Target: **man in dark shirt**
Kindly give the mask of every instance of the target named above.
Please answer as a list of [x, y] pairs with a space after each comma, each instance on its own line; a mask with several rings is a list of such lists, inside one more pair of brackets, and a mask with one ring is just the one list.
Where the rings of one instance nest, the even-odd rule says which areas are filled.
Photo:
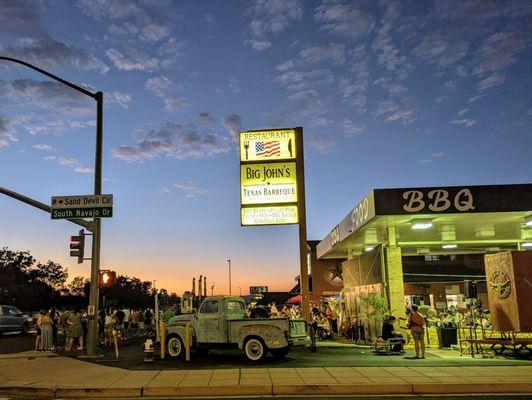
[[401, 340], [402, 345], [396, 344], [394, 347], [394, 351], [400, 351], [402, 347], [406, 342], [403, 338], [402, 334], [395, 331], [393, 323], [397, 320], [394, 316], [390, 316], [388, 319], [383, 322], [382, 332], [382, 336], [383, 340], [386, 340], [394, 338], [400, 338]]

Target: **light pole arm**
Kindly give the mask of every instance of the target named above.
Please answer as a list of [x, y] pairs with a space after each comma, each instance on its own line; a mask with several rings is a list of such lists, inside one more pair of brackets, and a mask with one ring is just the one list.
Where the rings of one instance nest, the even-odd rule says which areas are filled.
[[95, 99], [97, 95], [89, 91], [84, 88], [77, 85], [61, 78], [49, 72], [35, 66], [24, 61], [14, 58], [10, 57], [0, 56], [0, 60], [5, 60], [17, 63], [25, 66], [51, 78], [82, 93]]
[[[51, 213], [51, 207], [45, 204], [33, 199], [10, 190], [0, 186], [0, 193], [8, 196], [25, 203], [37, 208], [46, 212]], [[93, 224], [91, 221], [87, 221], [80, 219], [67, 219], [71, 222], [81, 226], [92, 232], [93, 232]]]

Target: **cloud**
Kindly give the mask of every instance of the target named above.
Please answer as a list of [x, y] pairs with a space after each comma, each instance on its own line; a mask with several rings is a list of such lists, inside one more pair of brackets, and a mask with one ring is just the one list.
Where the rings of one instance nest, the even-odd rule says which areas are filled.
[[145, 88], [150, 91], [154, 93], [157, 97], [164, 97], [166, 92], [171, 89], [175, 86], [174, 82], [166, 76], [161, 75], [155, 77], [149, 78], [145, 83]]
[[122, 145], [112, 150], [112, 155], [116, 158], [129, 162], [143, 162], [164, 156], [179, 159], [208, 157], [229, 152], [230, 148], [229, 142], [229, 138], [213, 133], [203, 133], [201, 129], [193, 124], [181, 124], [172, 122], [162, 124], [156, 128], [142, 129], [135, 131], [135, 136], [142, 138], [134, 145]]
[[465, 108], [461, 110], [457, 113], [460, 117], [461, 116], [467, 113], [470, 110], [467, 108]]
[[199, 112], [197, 115], [197, 119], [202, 122], [209, 123], [214, 123], [215, 119], [214, 118], [210, 113], [206, 112]]
[[324, 1], [322, 5], [317, 7], [314, 11], [314, 17], [315, 21], [321, 24], [321, 29], [331, 33], [337, 34], [351, 38], [358, 36], [364, 33], [368, 33], [374, 25], [374, 21], [372, 16], [357, 8], [352, 4], [336, 4]]
[[77, 5], [80, 10], [87, 15], [93, 18], [98, 19], [106, 18], [117, 19], [133, 16], [142, 16], [144, 13], [142, 9], [134, 2], [125, 0], [78, 0]]
[[117, 104], [123, 108], [127, 110], [129, 103], [133, 102], [132, 101], [132, 97], [129, 93], [116, 91], [106, 95], [106, 99], [109, 103], [113, 104]]
[[71, 157], [53, 156], [46, 156], [43, 160], [50, 160], [57, 161], [61, 165], [72, 167], [73, 171], [77, 173], [81, 173], [86, 174], [94, 173], [94, 169], [83, 166], [77, 159]]
[[166, 187], [162, 187], [158, 190], [158, 194], [163, 194], [170, 193], [170, 189]]
[[334, 76], [330, 70], [326, 69], [316, 69], [318, 70], [304, 71], [287, 71], [275, 77], [274, 80], [278, 82], [290, 90], [302, 90], [317, 86], [326, 86], [331, 85], [334, 81]]
[[33, 79], [17, 79], [11, 82], [10, 87], [13, 93], [26, 99], [33, 104], [36, 104], [43, 108], [48, 109], [52, 108], [56, 110], [60, 107], [81, 107], [91, 101], [88, 97], [58, 82], [50, 81], [40, 81]]
[[357, 136], [361, 134], [363, 130], [362, 127], [356, 125], [349, 119], [345, 119], [342, 124], [343, 128], [344, 134], [347, 137], [353, 137]]
[[467, 127], [470, 127], [476, 124], [477, 122], [476, 120], [467, 118], [466, 119], [462, 119], [454, 120], [449, 122], [450, 124], [459, 125]]
[[361, 111], [365, 111], [367, 99], [366, 93], [369, 83], [367, 79], [361, 79], [354, 81], [348, 78], [342, 78], [339, 82], [338, 86], [343, 102], [354, 106]]
[[434, 160], [432, 159], [424, 159], [416, 161], [421, 164], [430, 164], [434, 162]]
[[324, 101], [315, 90], [305, 90], [293, 94], [288, 97], [288, 104], [286, 108], [285, 113], [290, 116], [305, 117], [315, 114], [319, 111], [323, 112], [325, 105]]
[[494, 74], [478, 82], [477, 81], [476, 87], [478, 92], [482, 92], [496, 86], [503, 84], [505, 81], [505, 77], [503, 74], [497, 73], [499, 74]]
[[186, 108], [190, 105], [190, 101], [189, 100], [185, 98], [180, 96], [177, 96], [173, 98], [166, 98], [164, 101], [164, 109], [165, 111], [170, 113], [178, 111], [180, 111]]
[[53, 147], [47, 144], [37, 144], [32, 147], [42, 151], [52, 151], [53, 149]]
[[272, 34], [277, 34], [283, 31], [293, 24], [301, 19], [303, 13], [301, 0], [295, 0], [289, 1], [283, 0], [253, 0], [249, 6], [247, 13], [251, 18], [249, 25], [249, 29], [251, 37], [244, 42], [245, 45], [251, 46], [254, 50], [263, 51], [271, 47], [271, 42], [267, 37]]
[[78, 167], [75, 167], [74, 172], [86, 174], [94, 174], [94, 169], [92, 168], [80, 166], [76, 166]]
[[388, 100], [380, 103], [374, 111], [373, 114], [376, 116], [382, 116], [385, 122], [401, 121], [404, 125], [415, 121], [415, 108], [411, 105], [405, 104], [401, 106], [390, 100]]
[[249, 39], [244, 41], [244, 45], [248, 45], [257, 51], [262, 51], [266, 50], [271, 47], [272, 43], [268, 40]]
[[230, 133], [233, 140], [237, 140], [238, 138], [239, 132], [243, 131], [243, 126], [241, 117], [239, 115], [235, 114], [230, 114], [223, 118], [223, 124]]
[[333, 148], [333, 138], [329, 135], [321, 135], [319, 136], [311, 136], [305, 139], [307, 144], [314, 149], [320, 153], [325, 154], [331, 152]]
[[39, 11], [42, 7], [41, 3], [37, 1], [19, 1], [10, 0], [2, 2], [2, 12], [0, 12], [0, 31], [6, 33], [10, 34], [16, 37], [30, 37], [47, 36], [45, 29], [39, 16]]
[[304, 62], [312, 64], [317, 64], [325, 62], [340, 65], [345, 63], [345, 45], [337, 43], [329, 43], [328, 45], [307, 47], [299, 52], [299, 55]]
[[280, 64], [279, 64], [275, 67], [278, 71], [283, 72], [292, 69], [296, 66], [296, 64], [294, 60], [288, 60], [284, 62]]
[[436, 153], [432, 153], [432, 157], [435, 158], [441, 158], [447, 156], [447, 153], [443, 152], [434, 152]]
[[0, 115], [0, 148], [3, 147], [8, 146], [10, 141], [17, 141], [17, 140], [11, 127], [11, 122], [6, 116]]
[[463, 58], [467, 55], [469, 48], [469, 44], [464, 41], [452, 40], [454, 39], [445, 37], [440, 33], [433, 33], [424, 37], [419, 44], [413, 49], [412, 54], [417, 58], [430, 64], [434, 64], [440, 69], [445, 69]]
[[142, 71], [151, 71], [159, 68], [159, 60], [151, 57], [134, 49], [129, 49], [127, 56], [115, 49], [109, 49], [104, 52], [118, 70], [131, 71], [135, 70]]
[[513, 31], [507, 32], [498, 32], [488, 37], [484, 42], [475, 55], [473, 73], [477, 75], [490, 73], [502, 70], [513, 64], [517, 61], [518, 54], [527, 46], [527, 36], [530, 32], [526, 30], [522, 32]]
[[229, 81], [229, 88], [231, 88], [235, 93], [239, 93], [242, 92], [242, 89], [241, 89], [239, 80], [235, 78], [231, 78]]
[[14, 44], [4, 45], [0, 44], [0, 52], [4, 55], [23, 59], [26, 61], [42, 66], [51, 66], [59, 68], [71, 65], [84, 70], [98, 70], [102, 73], [108, 72], [109, 68], [105, 63], [86, 51], [75, 45], [71, 45], [59, 42], [51, 38], [25, 38], [19, 40]]
[[168, 27], [155, 23], [150, 23], [141, 29], [139, 37], [141, 40], [153, 43], [157, 42], [170, 35], [171, 31]]
[[185, 182], [181, 183], [174, 183], [173, 185], [176, 189], [181, 191], [185, 193], [185, 197], [188, 199], [197, 199], [199, 196], [204, 195], [210, 193], [209, 189], [200, 188], [196, 183], [192, 182]]

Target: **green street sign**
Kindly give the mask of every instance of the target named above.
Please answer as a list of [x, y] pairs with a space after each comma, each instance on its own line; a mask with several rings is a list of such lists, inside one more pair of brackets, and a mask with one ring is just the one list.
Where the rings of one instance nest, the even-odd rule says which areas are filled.
[[112, 217], [112, 213], [113, 211], [112, 207], [105, 207], [103, 208], [81, 208], [59, 209], [52, 209], [51, 216], [52, 219], [61, 219], [84, 218], [107, 218]]

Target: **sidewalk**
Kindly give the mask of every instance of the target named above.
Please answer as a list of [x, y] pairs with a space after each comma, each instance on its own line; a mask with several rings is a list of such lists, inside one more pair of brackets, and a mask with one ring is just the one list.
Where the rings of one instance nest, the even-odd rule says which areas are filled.
[[90, 363], [64, 357], [45, 357], [41, 353], [27, 352], [15, 357], [0, 357], [0, 395], [18, 397], [57, 397], [61, 398], [84, 397], [146, 397], [279, 395], [333, 395], [338, 394], [361, 395], [388, 394], [431, 394], [502, 393], [532, 393], [532, 366], [422, 367], [423, 360], [413, 361], [419, 365], [408, 367], [319, 367], [297, 368], [253, 368], [202, 370], [170, 370], [132, 371]]

